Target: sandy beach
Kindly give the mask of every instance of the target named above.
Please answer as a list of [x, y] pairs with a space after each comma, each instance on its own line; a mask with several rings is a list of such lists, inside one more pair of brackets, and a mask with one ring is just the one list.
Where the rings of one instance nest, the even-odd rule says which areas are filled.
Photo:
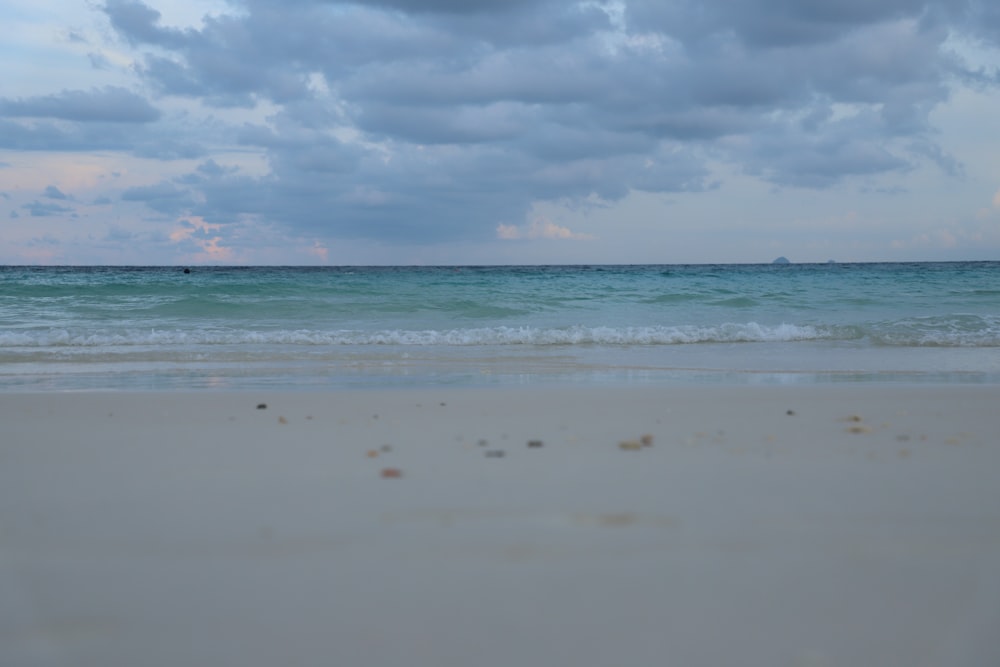
[[314, 392], [0, 394], [0, 664], [7, 666], [175, 667], [179, 665], [578, 666], [582, 665], [980, 667], [1000, 661], [1000, 386], [829, 385], [801, 387], [556, 388]]

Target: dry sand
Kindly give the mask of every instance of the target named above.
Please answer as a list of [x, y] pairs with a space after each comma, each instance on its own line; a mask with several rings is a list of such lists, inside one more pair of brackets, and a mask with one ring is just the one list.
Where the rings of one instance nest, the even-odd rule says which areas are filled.
[[0, 665], [124, 667], [342, 665], [463, 667], [588, 666], [1000, 666], [1000, 387], [843, 385], [804, 387], [706, 387], [631, 389], [436, 390], [305, 393], [1, 394], [0, 404]]

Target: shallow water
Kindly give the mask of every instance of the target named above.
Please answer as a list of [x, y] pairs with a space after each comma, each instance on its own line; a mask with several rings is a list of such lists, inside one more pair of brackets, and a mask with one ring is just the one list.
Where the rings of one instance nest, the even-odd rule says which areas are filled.
[[320, 388], [450, 385], [713, 383], [924, 382], [997, 383], [1000, 379], [1000, 262], [883, 264], [477, 267], [193, 267], [188, 274], [178, 267], [0, 267], [0, 390]]

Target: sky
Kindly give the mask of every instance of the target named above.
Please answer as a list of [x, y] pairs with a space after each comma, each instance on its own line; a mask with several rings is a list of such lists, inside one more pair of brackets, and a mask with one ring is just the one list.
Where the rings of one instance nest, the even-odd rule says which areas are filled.
[[0, 14], [0, 264], [261, 265], [675, 263], [867, 261], [1000, 260], [1000, 3], [990, 0], [355, 0], [6, 0]]

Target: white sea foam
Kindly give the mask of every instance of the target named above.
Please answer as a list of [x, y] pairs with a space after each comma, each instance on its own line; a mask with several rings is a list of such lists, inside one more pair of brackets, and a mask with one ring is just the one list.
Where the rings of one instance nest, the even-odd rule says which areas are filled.
[[995, 321], [977, 317], [960, 320], [915, 319], [851, 326], [816, 326], [785, 323], [767, 326], [756, 322], [726, 323], [715, 326], [682, 325], [678, 326], [626, 326], [514, 327], [504, 326], [445, 329], [387, 329], [371, 331], [342, 329], [272, 329], [250, 330], [230, 328], [178, 329], [106, 329], [77, 332], [59, 328], [0, 332], [0, 349], [35, 348], [87, 348], [153, 346], [274, 345], [319, 346], [508, 346], [519, 345], [542, 346], [577, 346], [592, 345], [615, 346], [816, 341], [866, 341], [879, 346], [988, 347], [1000, 346], [1000, 317]]
[[74, 333], [64, 329], [0, 333], [0, 346], [7, 348], [74, 347], [242, 345], [269, 344], [296, 345], [341, 345], [454, 346], [499, 345], [667, 345], [724, 342], [773, 342], [822, 339], [831, 335], [814, 327], [785, 324], [770, 326], [750, 322], [741, 324], [730, 323], [715, 327], [702, 326], [590, 327], [579, 326], [563, 328], [496, 327], [438, 330], [383, 330], [379, 331], [333, 330], [329, 331], [301, 329], [294, 330], [251, 331], [229, 329], [181, 330], [129, 330]]
[[57, 328], [0, 332], [0, 350], [35, 349], [134, 347], [196, 347], [222, 345], [369, 346], [447, 346], [451, 347], [509, 345], [550, 346], [602, 345], [608, 346], [663, 345], [687, 345], [707, 343], [769, 343], [807, 341], [866, 341], [879, 346], [906, 347], [1000, 347], [1000, 318], [968, 317], [964, 321], [927, 318], [844, 326], [818, 326], [786, 323], [769, 325], [752, 322], [731, 322], [713, 326], [682, 325], [676, 326], [625, 326], [515, 327], [505, 326], [438, 329], [385, 329], [370, 331], [351, 329], [240, 329], [232, 328], [140, 329], [128, 328], [79, 331]]

